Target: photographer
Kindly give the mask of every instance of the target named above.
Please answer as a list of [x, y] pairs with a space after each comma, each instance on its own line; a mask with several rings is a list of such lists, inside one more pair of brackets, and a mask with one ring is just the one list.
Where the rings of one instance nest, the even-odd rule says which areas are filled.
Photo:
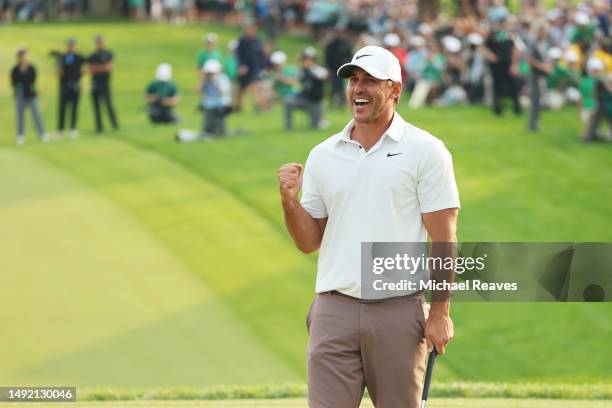
[[211, 136], [216, 137], [226, 135], [225, 118], [232, 110], [231, 89], [231, 83], [229, 77], [223, 72], [221, 63], [215, 59], [209, 59], [204, 65], [202, 69], [203, 80], [200, 87], [200, 91], [202, 98], [202, 106], [204, 114], [203, 136]]
[[170, 64], [162, 63], [156, 69], [155, 79], [147, 86], [145, 98], [148, 103], [148, 111], [149, 119], [154, 123], [174, 123], [178, 122], [178, 118], [173, 111], [173, 107], [177, 105], [180, 99], [177, 85], [171, 80], [172, 76], [172, 68]]

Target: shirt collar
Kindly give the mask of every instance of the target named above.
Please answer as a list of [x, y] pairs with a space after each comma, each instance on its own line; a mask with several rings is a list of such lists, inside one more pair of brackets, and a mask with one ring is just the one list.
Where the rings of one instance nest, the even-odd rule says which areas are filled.
[[[388, 136], [395, 141], [398, 142], [401, 140], [403, 132], [403, 124], [405, 123], [402, 117], [396, 112], [394, 112], [394, 116], [390, 125], [382, 136], [383, 137]], [[348, 142], [351, 140], [350, 133], [354, 125], [354, 120], [351, 120], [337, 136], [336, 142], [344, 141], [342, 142]]]

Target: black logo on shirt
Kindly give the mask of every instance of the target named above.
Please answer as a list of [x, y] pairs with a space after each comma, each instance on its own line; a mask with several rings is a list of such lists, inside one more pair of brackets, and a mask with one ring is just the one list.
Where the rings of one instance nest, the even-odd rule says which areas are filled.
[[390, 157], [400, 155], [404, 153], [399, 152], [401, 153], [387, 153], [387, 157]]

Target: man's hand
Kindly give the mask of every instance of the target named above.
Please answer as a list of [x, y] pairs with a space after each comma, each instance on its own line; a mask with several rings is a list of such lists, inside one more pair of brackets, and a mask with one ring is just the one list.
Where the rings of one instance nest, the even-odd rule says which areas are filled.
[[445, 347], [454, 336], [454, 326], [451, 318], [448, 312], [435, 310], [436, 303], [434, 303], [431, 311], [425, 325], [425, 336], [427, 343], [428, 351], [432, 351], [435, 345], [436, 350], [439, 355], [443, 355], [445, 352]]
[[301, 189], [302, 185], [303, 165], [298, 163], [289, 163], [281, 166], [277, 173], [278, 176], [281, 199], [283, 203], [290, 203], [295, 201]]

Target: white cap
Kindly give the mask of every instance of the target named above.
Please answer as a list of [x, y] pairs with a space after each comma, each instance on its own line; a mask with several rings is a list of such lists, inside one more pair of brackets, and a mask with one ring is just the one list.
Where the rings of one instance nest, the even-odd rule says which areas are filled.
[[155, 75], [156, 80], [161, 81], [169, 81], [172, 77], [172, 68], [170, 64], [166, 63], [161, 63], [163, 64], [158, 65]]
[[462, 46], [461, 41], [457, 38], [453, 36], [445, 36], [443, 39], [443, 44], [445, 48], [448, 52], [455, 53], [459, 52], [460, 51]]
[[590, 19], [587, 13], [582, 11], [579, 11], [575, 13], [574, 19], [577, 25], [586, 25], [589, 23]]
[[587, 67], [587, 71], [602, 70], [604, 69], [604, 64], [602, 60], [598, 58], [592, 57], [588, 59], [586, 67]]
[[285, 63], [287, 59], [287, 57], [285, 53], [281, 51], [276, 51], [271, 54], [271, 55], [270, 59], [271, 63], [277, 65], [281, 65]]
[[549, 59], [553, 60], [557, 60], [562, 58], [563, 54], [563, 52], [560, 48], [556, 47], [553, 47], [549, 49], [547, 53]]
[[315, 58], [317, 54], [317, 50], [313, 47], [311, 46], [307, 46], [302, 52], [302, 57], [311, 58]]
[[218, 38], [218, 35], [215, 33], [209, 33], [203, 37], [203, 40], [206, 42], [210, 42], [214, 43], [217, 42]]
[[426, 23], [421, 23], [418, 27], [418, 32], [423, 35], [431, 34], [433, 31], [431, 27], [431, 26]]
[[568, 62], [575, 62], [579, 61], [579, 55], [573, 50], [568, 50], [565, 54], [565, 60]]
[[221, 72], [222, 70], [222, 66], [220, 62], [218, 60], [214, 59], [211, 59], [207, 60], [202, 69], [203, 72], [209, 74], [216, 74]]
[[341, 66], [337, 72], [338, 76], [344, 78], [348, 77], [353, 68], [360, 68], [364, 70], [373, 77], [382, 80], [391, 80], [400, 83], [402, 82], [401, 71], [399, 60], [389, 51], [384, 48], [376, 46], [366, 46], [357, 51], [353, 57], [352, 61]]
[[473, 32], [468, 35], [467, 38], [468, 43], [474, 45], [479, 45], [483, 44], [483, 38], [479, 33]]
[[238, 47], [239, 41], [235, 39], [233, 40], [231, 40], [228, 44], [228, 48], [229, 50], [233, 51]]
[[410, 44], [415, 47], [421, 47], [425, 45], [425, 39], [421, 36], [417, 36], [419, 35], [412, 37], [411, 41], [410, 39]]
[[383, 42], [386, 46], [391, 47], [396, 47], [400, 45], [400, 37], [395, 33], [389, 33], [384, 36]]

